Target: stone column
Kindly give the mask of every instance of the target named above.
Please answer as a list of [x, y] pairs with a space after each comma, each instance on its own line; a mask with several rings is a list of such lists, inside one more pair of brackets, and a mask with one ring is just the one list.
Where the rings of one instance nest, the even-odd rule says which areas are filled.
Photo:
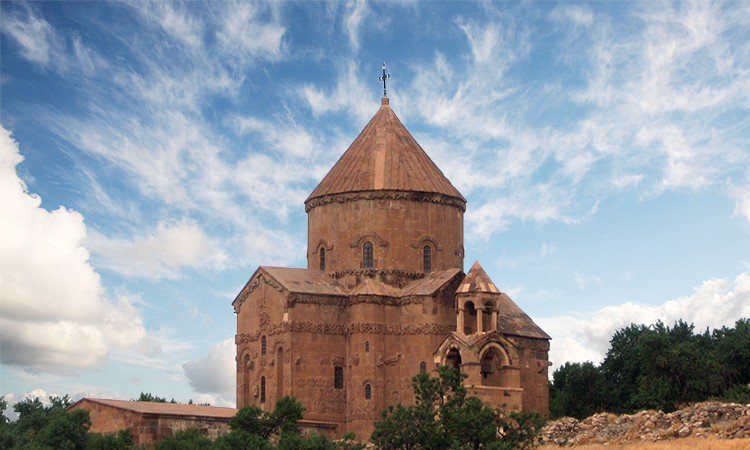
[[464, 334], [464, 307], [465, 306], [461, 305], [458, 312], [457, 319], [457, 332]]
[[477, 314], [477, 333], [481, 333], [484, 331], [483, 328], [483, 314], [484, 308], [482, 307], [478, 307], [476, 308]]
[[498, 313], [497, 309], [493, 308], [492, 310], [491, 329], [493, 331], [497, 329], [497, 321]]

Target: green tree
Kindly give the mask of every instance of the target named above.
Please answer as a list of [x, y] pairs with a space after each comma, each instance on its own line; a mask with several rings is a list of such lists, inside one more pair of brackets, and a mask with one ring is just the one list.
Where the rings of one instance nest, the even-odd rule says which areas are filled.
[[87, 446], [87, 450], [128, 450], [135, 449], [134, 438], [130, 430], [126, 429], [115, 433], [102, 434], [96, 433], [89, 433]]
[[[166, 398], [164, 398], [152, 395], [151, 393], [147, 393], [141, 392], [139, 397], [137, 399], [133, 399], [133, 401], [151, 402], [166, 403], [168, 403], [167, 402]], [[176, 403], [173, 398], [172, 403]]]
[[724, 370], [725, 384], [726, 387], [731, 387], [738, 384], [747, 385], [750, 381], [750, 319], [741, 319], [735, 322], [734, 328], [723, 327], [713, 332], [712, 339], [714, 346], [714, 350]]
[[[461, 373], [456, 369], [444, 366], [438, 368], [438, 378], [433, 378], [424, 372], [413, 377], [414, 404], [409, 406], [399, 404], [388, 408], [382, 412], [382, 420], [376, 422], [371, 440], [380, 450], [418, 450], [511, 449], [513, 444], [503, 441], [499, 433], [499, 426], [503, 425], [509, 429], [517, 426], [517, 422], [509, 421], [501, 423], [495, 411], [483, 405], [480, 399], [468, 396], [468, 391], [462, 384], [467, 375]], [[518, 432], [515, 436], [520, 437], [523, 433]]]
[[153, 450], [208, 450], [213, 448], [214, 444], [209, 438], [202, 434], [196, 429], [187, 429], [177, 433], [173, 436], [165, 437], [154, 444]]
[[553, 373], [553, 381], [550, 387], [550, 418], [557, 418], [568, 416], [581, 420], [603, 410], [606, 402], [603, 387], [604, 380], [600, 369], [590, 362], [580, 363], [571, 363], [567, 362]]
[[10, 448], [29, 449], [85, 449], [87, 442], [90, 423], [88, 411], [80, 410], [69, 412], [67, 410], [71, 403], [69, 396], [62, 397], [50, 397], [50, 406], [45, 406], [39, 398], [24, 400], [15, 404], [14, 409], [19, 415], [18, 421], [11, 424], [12, 444]]

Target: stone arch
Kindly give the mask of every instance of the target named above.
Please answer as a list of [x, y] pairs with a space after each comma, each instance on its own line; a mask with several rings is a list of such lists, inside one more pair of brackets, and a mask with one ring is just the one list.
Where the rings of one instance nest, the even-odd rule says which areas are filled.
[[379, 246], [384, 247], [389, 245], [389, 243], [386, 239], [382, 238], [379, 234], [373, 231], [374, 232], [370, 232], [361, 234], [350, 242], [350, 247], [355, 248], [361, 247], [365, 241], [370, 240]]
[[436, 238], [431, 235], [425, 234], [427, 235], [423, 235], [415, 241], [410, 244], [412, 248], [421, 250], [425, 245], [429, 244], [434, 250], [438, 251], [442, 251], [443, 247], [439, 244]]
[[503, 346], [496, 342], [490, 342], [482, 348], [479, 355], [481, 379], [482, 385], [496, 387], [520, 387], [519, 382], [513, 373], [512, 365], [513, 361], [510, 354]]
[[460, 349], [455, 346], [451, 346], [447, 351], [444, 358], [445, 365], [456, 368], [460, 370], [461, 366], [463, 362], [461, 354]]
[[329, 244], [326, 239], [322, 238], [320, 238], [317, 242], [313, 248], [314, 249], [314, 253], [318, 253], [321, 248], [325, 248], [326, 252], [327, 251], [333, 250], [333, 244]]

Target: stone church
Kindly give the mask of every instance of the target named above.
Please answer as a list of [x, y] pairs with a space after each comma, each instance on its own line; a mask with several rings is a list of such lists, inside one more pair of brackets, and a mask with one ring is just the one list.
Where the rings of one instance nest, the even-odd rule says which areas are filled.
[[465, 275], [463, 218], [467, 201], [442, 173], [398, 119], [384, 95], [380, 109], [304, 203], [308, 218], [307, 269], [260, 266], [233, 302], [237, 320], [237, 408], [252, 404], [271, 411], [277, 399], [287, 395], [296, 397], [306, 407], [304, 425], [334, 437], [353, 430], [361, 440], [369, 437], [381, 411], [390, 404], [413, 402], [412, 377], [419, 372], [435, 373], [438, 365], [453, 365], [468, 375], [465, 384], [486, 403], [497, 408], [548, 413], [548, 354], [550, 337], [492, 282], [477, 261]]

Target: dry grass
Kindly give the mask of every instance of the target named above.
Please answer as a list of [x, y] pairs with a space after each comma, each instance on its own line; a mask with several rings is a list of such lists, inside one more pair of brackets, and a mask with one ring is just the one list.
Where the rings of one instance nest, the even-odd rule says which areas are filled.
[[[734, 439], [732, 440], [712, 438], [691, 438], [677, 439], [655, 442], [639, 442], [619, 444], [615, 443], [611, 443], [607, 445], [599, 444], [592, 444], [580, 445], [572, 448], [582, 450], [750, 450], [750, 439]], [[554, 445], [544, 445], [546, 446], [536, 447], [537, 450], [561, 450], [568, 449], [571, 447], [562, 447]]]

